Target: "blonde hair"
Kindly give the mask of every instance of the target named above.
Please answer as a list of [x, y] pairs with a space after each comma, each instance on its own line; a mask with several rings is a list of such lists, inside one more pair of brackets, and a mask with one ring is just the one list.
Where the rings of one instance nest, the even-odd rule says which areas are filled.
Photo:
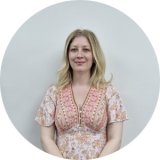
[[[68, 54], [70, 46], [70, 45], [74, 39], [75, 38], [79, 36], [83, 36], [87, 38], [91, 46], [94, 61], [92, 66], [91, 68], [91, 72], [90, 83], [94, 86], [98, 88], [98, 87], [103, 86], [108, 83], [105, 79], [104, 77], [106, 64], [105, 63], [105, 58], [103, 52], [101, 48], [98, 40], [96, 36], [92, 31], [88, 30], [83, 30], [77, 29], [70, 34], [66, 40], [64, 51], [64, 56], [63, 58], [64, 62], [62, 67], [59, 71], [59, 77], [57, 86], [61, 88], [62, 88], [68, 84], [72, 81], [72, 69], [69, 62]], [[110, 79], [109, 83], [111, 81]]]

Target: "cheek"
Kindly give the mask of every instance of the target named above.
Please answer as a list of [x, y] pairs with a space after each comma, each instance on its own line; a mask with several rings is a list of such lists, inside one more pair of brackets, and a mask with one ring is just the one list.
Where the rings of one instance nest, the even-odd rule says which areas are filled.
[[88, 58], [89, 61], [92, 66], [93, 63], [93, 56], [91, 54]]
[[70, 63], [72, 59], [72, 57], [70, 53], [69, 52], [68, 57]]
[[70, 61], [74, 59], [74, 56], [71, 52], [70, 54], [69, 52], [68, 57]]
[[70, 66], [73, 67], [74, 63], [73, 65], [73, 59], [74, 59], [73, 55], [69, 53], [68, 58]]

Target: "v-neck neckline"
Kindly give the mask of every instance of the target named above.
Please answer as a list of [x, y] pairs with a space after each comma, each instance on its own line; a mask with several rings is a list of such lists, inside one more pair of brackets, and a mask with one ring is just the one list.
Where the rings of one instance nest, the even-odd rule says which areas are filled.
[[72, 96], [72, 100], [77, 108], [78, 109], [78, 113], [80, 108], [81, 108], [81, 112], [84, 107], [88, 99], [90, 91], [92, 87], [90, 85], [90, 87], [83, 102], [81, 106], [78, 105], [75, 99], [75, 96], [73, 90], [72, 84], [70, 84], [71, 92]]
[[73, 103], [73, 104], [75, 107], [77, 111], [78, 117], [78, 124], [81, 126], [83, 122], [82, 121], [82, 117], [85, 106], [88, 100], [91, 89], [91, 85], [88, 91], [84, 101], [83, 102], [81, 106], [78, 106], [75, 100], [75, 97], [73, 91], [72, 84], [70, 84], [71, 94], [71, 100]]

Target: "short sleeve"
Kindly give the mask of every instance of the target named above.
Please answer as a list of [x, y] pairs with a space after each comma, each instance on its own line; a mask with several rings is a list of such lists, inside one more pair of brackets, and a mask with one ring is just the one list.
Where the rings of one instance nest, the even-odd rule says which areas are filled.
[[49, 87], [39, 107], [36, 115], [35, 119], [40, 125], [45, 126], [49, 126], [53, 125], [55, 117], [56, 103], [56, 94], [57, 90], [55, 86], [50, 86], [52, 87]]
[[125, 108], [122, 102], [122, 100], [120, 96], [119, 92], [113, 85], [109, 84], [107, 87], [106, 92], [107, 105], [108, 115], [108, 124], [115, 122], [120, 122], [128, 119], [127, 113]]

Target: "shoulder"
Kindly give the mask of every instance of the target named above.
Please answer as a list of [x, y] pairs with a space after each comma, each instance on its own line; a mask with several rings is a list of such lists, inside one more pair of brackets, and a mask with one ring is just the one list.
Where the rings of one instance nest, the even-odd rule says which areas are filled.
[[51, 85], [47, 88], [50, 90], [57, 90], [57, 86], [54, 84]]
[[114, 95], [117, 94], [119, 94], [119, 92], [117, 88], [111, 83], [108, 83], [105, 87], [106, 96], [109, 98]]
[[48, 95], [52, 96], [57, 94], [58, 90], [56, 85], [53, 84], [49, 86], [47, 90], [47, 95]]
[[56, 95], [62, 92], [68, 92], [68, 89], [69, 91], [71, 87], [70, 84], [68, 84], [63, 87], [58, 87], [57, 85], [53, 84], [49, 86], [47, 92], [48, 94], [52, 95]]

